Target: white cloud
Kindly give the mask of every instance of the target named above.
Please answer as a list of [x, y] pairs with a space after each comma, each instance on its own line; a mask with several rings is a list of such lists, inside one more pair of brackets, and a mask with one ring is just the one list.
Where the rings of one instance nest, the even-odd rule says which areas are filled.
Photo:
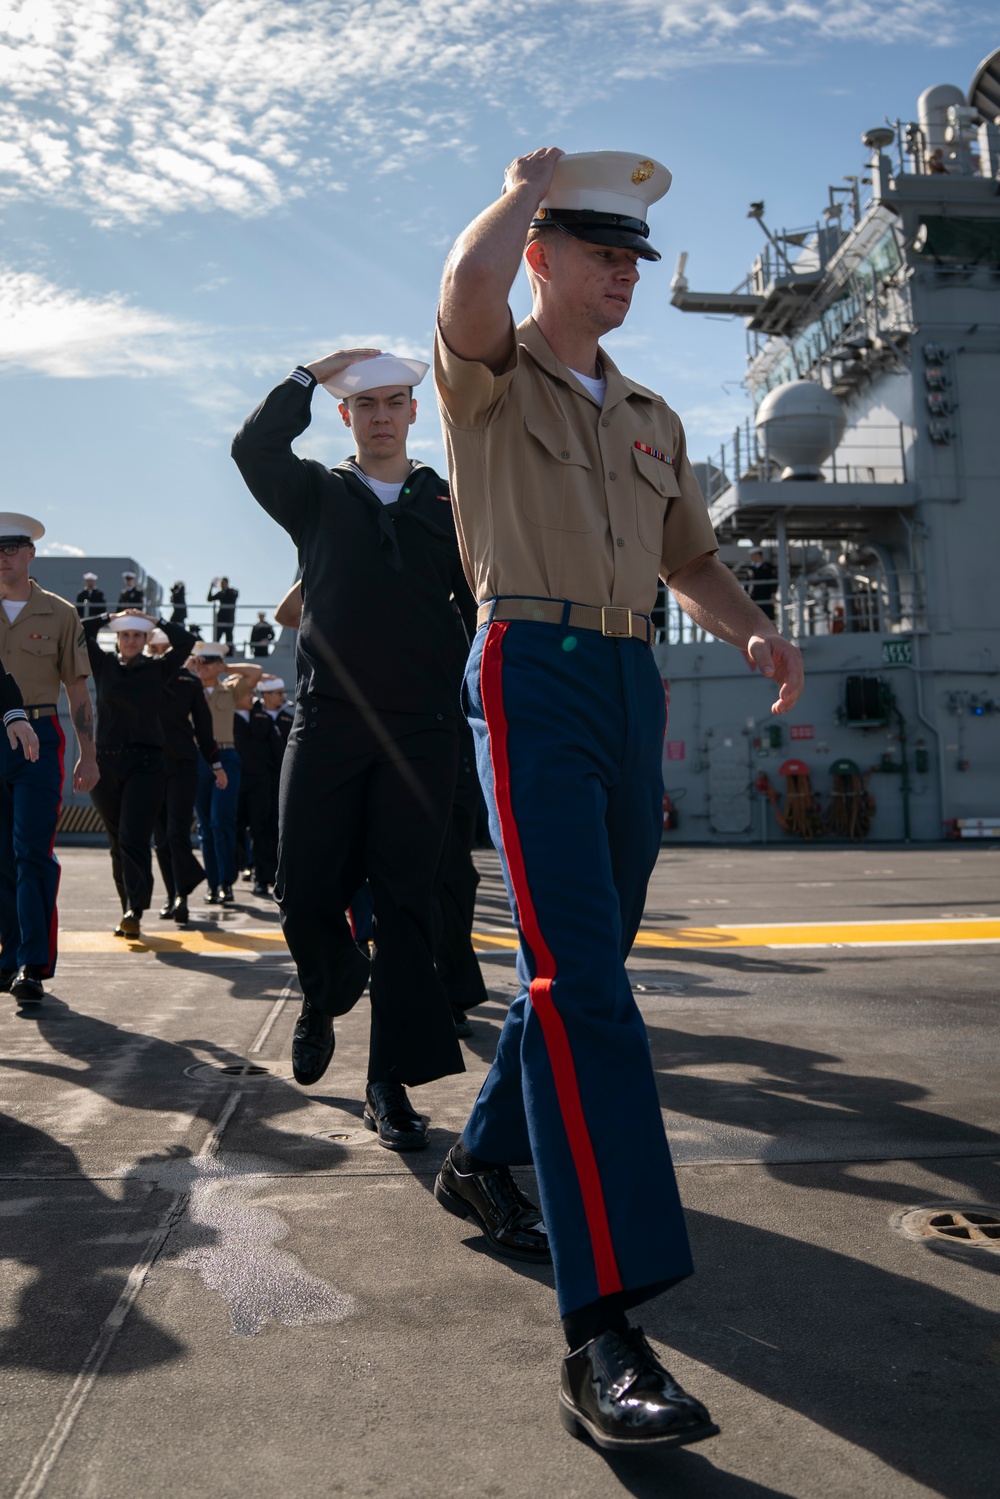
[[43, 557], [52, 556], [61, 556], [82, 557], [86, 555], [83, 549], [74, 545], [52, 542], [39, 549], [38, 555]]
[[0, 370], [28, 370], [54, 377], [78, 378], [99, 376], [164, 374], [182, 367], [189, 359], [189, 345], [197, 332], [165, 316], [137, 307], [118, 293], [96, 298], [57, 286], [36, 272], [18, 271], [0, 266]]
[[46, 199], [84, 208], [99, 223], [141, 220], [186, 209], [220, 209], [243, 217], [261, 214], [318, 187], [336, 190], [345, 162], [375, 178], [436, 150], [468, 155], [473, 113], [492, 108], [516, 114], [528, 90], [541, 107], [556, 109], [605, 95], [617, 82], [679, 68], [787, 58], [808, 42], [936, 40], [943, 45], [983, 19], [944, 0], [917, 0], [892, 8], [867, 0], [619, 0], [613, 14], [603, 0], [368, 0], [350, 7], [341, 0], [89, 0], [9, 0], [0, 41], [0, 86], [8, 95], [0, 110], [0, 197]]

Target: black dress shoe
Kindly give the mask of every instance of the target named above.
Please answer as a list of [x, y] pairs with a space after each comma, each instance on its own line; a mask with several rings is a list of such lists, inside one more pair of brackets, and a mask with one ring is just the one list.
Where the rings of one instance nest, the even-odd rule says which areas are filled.
[[547, 1263], [552, 1259], [548, 1239], [539, 1211], [518, 1187], [508, 1167], [497, 1166], [481, 1172], [464, 1175], [457, 1171], [453, 1161], [453, 1154], [450, 1150], [434, 1184], [434, 1196], [448, 1211], [463, 1219], [471, 1217], [478, 1223], [491, 1246], [504, 1256], [536, 1263]]
[[639, 1327], [604, 1332], [564, 1359], [561, 1372], [560, 1417], [566, 1429], [576, 1436], [589, 1435], [601, 1449], [620, 1450], [648, 1446], [683, 1446], [716, 1435], [719, 1431], [703, 1404], [685, 1392], [658, 1361]]
[[322, 1013], [305, 1002], [293, 1032], [292, 1052], [293, 1076], [297, 1082], [307, 1086], [318, 1082], [327, 1070], [335, 1049], [335, 1038], [332, 1017]]
[[174, 911], [176, 904], [176, 897], [170, 897], [162, 907], [159, 912], [159, 917], [164, 920], [173, 919]]
[[45, 994], [42, 968], [32, 965], [22, 965], [11, 982], [10, 991], [19, 1004], [41, 1002]]
[[221, 904], [221, 890], [219, 889], [210, 887], [203, 897], [204, 904], [215, 905]]
[[219, 897], [221, 904], [228, 905], [234, 904], [235, 899], [231, 885], [222, 885], [219, 889]]
[[271, 894], [267, 885], [258, 881], [253, 885], [251, 893], [254, 897], [266, 898]]
[[123, 913], [116, 935], [120, 934], [128, 938], [137, 939], [141, 936], [140, 919], [141, 914], [129, 909]]
[[369, 1082], [366, 1087], [366, 1101], [362, 1120], [366, 1128], [377, 1133], [379, 1141], [384, 1147], [399, 1151], [422, 1149], [428, 1144], [428, 1129], [426, 1121], [414, 1110], [408, 1099], [403, 1085], [389, 1082]]
[[172, 919], [179, 924], [184, 924], [188, 922], [190, 915], [187, 901], [185, 897], [178, 896], [175, 900], [171, 913]]
[[455, 1006], [452, 1006], [452, 1016], [454, 1024], [456, 1036], [462, 1039], [471, 1037], [473, 1033], [473, 1029], [464, 1011]]

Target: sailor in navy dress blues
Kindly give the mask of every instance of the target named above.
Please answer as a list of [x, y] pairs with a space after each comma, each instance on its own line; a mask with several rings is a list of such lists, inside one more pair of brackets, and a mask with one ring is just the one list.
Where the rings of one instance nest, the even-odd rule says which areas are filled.
[[[377, 939], [371, 970], [372, 1022], [364, 1121], [390, 1149], [417, 1149], [427, 1145], [427, 1122], [413, 1109], [404, 1088], [465, 1070], [449, 1005], [435, 967], [434, 883], [451, 811], [456, 772], [459, 705], [452, 666], [455, 636], [454, 597], [471, 616], [471, 598], [463, 575], [447, 486], [433, 470], [406, 457], [406, 439], [417, 410], [412, 392], [428, 365], [350, 349], [296, 369], [248, 418], [233, 444], [233, 456], [252, 494], [297, 543], [304, 606], [297, 638], [298, 704], [282, 767], [279, 856], [275, 893], [305, 998], [292, 1046], [295, 1077], [303, 1083], [320, 1079], [334, 1051], [333, 1021], [357, 1004], [369, 976], [369, 957], [356, 945], [344, 911], [366, 878], [373, 893]], [[291, 445], [309, 425], [312, 392], [319, 381], [338, 399], [342, 419], [354, 435], [355, 455], [333, 468], [294, 455]]]
[[[100, 777], [90, 796], [108, 831], [114, 881], [123, 913], [114, 934], [134, 938], [140, 936], [140, 920], [153, 899], [152, 842], [155, 824], [166, 790], [165, 739], [161, 716], [165, 688], [182, 669], [195, 640], [184, 628], [131, 610], [115, 616], [93, 617], [83, 623], [95, 684], [97, 708], [97, 753]], [[164, 632], [171, 648], [159, 657], [145, 654], [146, 641], [156, 627]], [[98, 633], [106, 628], [117, 635], [116, 651], [104, 650], [97, 641]]]

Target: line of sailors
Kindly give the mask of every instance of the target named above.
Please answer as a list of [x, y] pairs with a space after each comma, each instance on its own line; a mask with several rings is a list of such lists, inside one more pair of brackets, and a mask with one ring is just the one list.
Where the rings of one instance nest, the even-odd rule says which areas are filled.
[[[113, 874], [122, 904], [121, 935], [138, 935], [139, 919], [152, 900], [152, 839], [168, 895], [162, 914], [181, 922], [188, 920], [187, 897], [207, 877], [210, 904], [231, 902], [239, 846], [243, 863], [253, 863], [256, 893], [265, 895], [274, 877], [277, 835], [277, 786], [283, 749], [291, 723], [280, 679], [268, 678], [266, 698], [257, 703], [252, 690], [265, 674], [258, 663], [226, 663], [228, 643], [200, 642], [181, 623], [151, 619], [132, 601], [133, 612], [108, 617], [95, 594], [77, 606], [38, 586], [29, 571], [45, 527], [34, 516], [0, 512], [0, 703], [7, 732], [0, 737], [0, 992], [11, 992], [20, 1004], [39, 1002], [57, 963], [59, 864], [53, 849], [64, 787], [65, 738], [57, 710], [64, 687], [80, 753], [71, 774], [74, 792], [89, 792], [109, 831]], [[189, 845], [193, 811], [197, 816], [204, 870]], [[97, 640], [105, 626], [116, 631], [116, 650], [107, 652]], [[96, 733], [88, 679], [94, 674], [99, 718]], [[123, 598], [136, 582], [126, 576]]]
[[[189, 920], [189, 895], [207, 878], [206, 904], [231, 905], [238, 868], [252, 865], [254, 895], [269, 898], [276, 864], [278, 783], [291, 717], [284, 709], [284, 683], [253, 663], [227, 661], [229, 643], [197, 641], [183, 626], [136, 611], [88, 618], [83, 627], [96, 689], [98, 782], [90, 795], [108, 830], [114, 879], [123, 910], [115, 935], [139, 937], [141, 917], [152, 905], [153, 877], [151, 843], [155, 848], [167, 896], [159, 915], [183, 925]], [[203, 867], [190, 846], [191, 819], [197, 820]], [[103, 648], [97, 637], [103, 629], [116, 633], [115, 650]], [[264, 680], [268, 704], [255, 695]]]

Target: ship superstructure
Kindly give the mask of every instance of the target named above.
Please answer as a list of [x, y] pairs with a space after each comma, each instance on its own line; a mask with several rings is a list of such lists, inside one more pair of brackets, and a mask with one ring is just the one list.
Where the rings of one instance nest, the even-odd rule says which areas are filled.
[[765, 239], [747, 279], [731, 293], [691, 292], [682, 254], [672, 284], [672, 301], [681, 311], [739, 315], [748, 338], [745, 381], [755, 413], [699, 471], [725, 560], [744, 576], [750, 545], [774, 562], [776, 619], [804, 650], [808, 691], [790, 718], [772, 721], [734, 653], [702, 637], [666, 599], [657, 653], [672, 704], [663, 769], [683, 840], [748, 839], [791, 835], [934, 839], [957, 833], [1000, 834], [1000, 620], [996, 583], [1000, 557], [1000, 50], [980, 65], [968, 94], [948, 84], [925, 90], [914, 121], [880, 125], [865, 133], [866, 170], [830, 189], [817, 225], [778, 233], [767, 227], [763, 202], [749, 205]]

